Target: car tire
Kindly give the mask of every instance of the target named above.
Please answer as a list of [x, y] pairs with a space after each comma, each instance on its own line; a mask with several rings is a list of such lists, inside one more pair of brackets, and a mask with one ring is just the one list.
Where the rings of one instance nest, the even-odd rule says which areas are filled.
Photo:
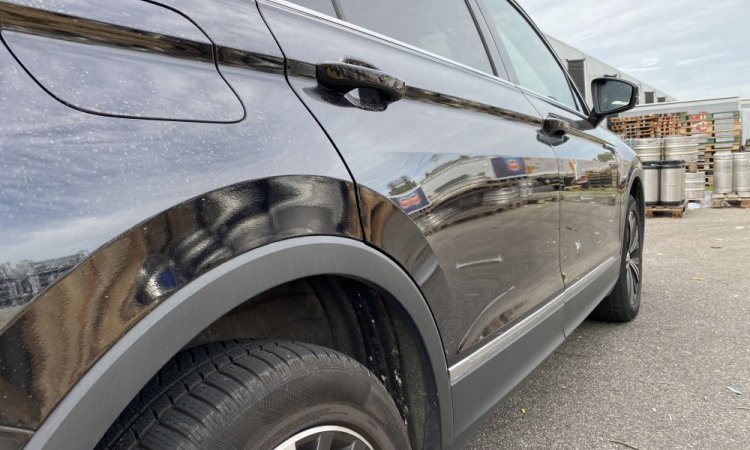
[[630, 196], [627, 209], [621, 260], [620, 274], [612, 292], [604, 298], [591, 315], [592, 319], [614, 322], [627, 322], [633, 320], [639, 312], [641, 299], [642, 273], [643, 227], [643, 213], [634, 197]]
[[311, 448], [410, 449], [405, 425], [394, 402], [384, 387], [370, 371], [356, 361], [338, 352], [318, 346], [284, 341], [252, 340], [225, 342], [197, 347], [179, 353], [149, 382], [119, 417], [99, 443], [97, 448], [198, 449], [302, 449]]

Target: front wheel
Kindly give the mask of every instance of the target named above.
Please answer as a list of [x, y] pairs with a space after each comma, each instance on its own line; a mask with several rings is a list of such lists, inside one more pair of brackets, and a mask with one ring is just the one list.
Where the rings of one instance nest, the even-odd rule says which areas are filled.
[[634, 197], [630, 196], [627, 209], [626, 224], [622, 249], [620, 275], [614, 288], [608, 297], [604, 298], [590, 316], [594, 319], [615, 322], [627, 322], [633, 320], [637, 315], [640, 309], [642, 278], [643, 223], [643, 214]]

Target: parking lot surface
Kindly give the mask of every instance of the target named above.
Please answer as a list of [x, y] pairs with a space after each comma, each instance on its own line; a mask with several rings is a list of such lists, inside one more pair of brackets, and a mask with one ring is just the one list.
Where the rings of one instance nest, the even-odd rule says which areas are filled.
[[750, 449], [750, 209], [703, 209], [689, 211], [682, 219], [659, 217], [646, 220], [642, 305], [639, 317], [629, 324], [612, 324], [587, 321], [514, 392], [504, 401], [467, 445], [468, 449], [569, 448], [592, 449]]

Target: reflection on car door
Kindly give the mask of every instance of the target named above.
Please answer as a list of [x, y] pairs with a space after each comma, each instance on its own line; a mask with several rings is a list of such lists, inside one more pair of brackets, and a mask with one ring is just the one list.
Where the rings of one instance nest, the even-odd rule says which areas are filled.
[[[342, 16], [447, 57], [441, 58], [340, 21], [261, 1], [261, 11], [288, 59], [289, 82], [329, 135], [341, 153], [359, 187], [367, 239], [391, 255], [416, 278], [431, 305], [443, 339], [449, 363], [453, 363], [559, 293], [563, 287], [559, 264], [559, 175], [555, 155], [541, 134], [541, 118], [516, 87], [485, 72], [492, 70], [470, 11], [462, 0], [387, 1], [338, 1]], [[360, 80], [374, 68], [387, 75], [389, 90], [364, 88], [346, 94], [322, 87], [318, 63], [329, 62], [324, 83], [336, 83], [332, 79], [349, 75]], [[393, 102], [399, 80], [406, 82], [402, 99]], [[479, 70], [451, 62], [447, 58], [456, 59]], [[406, 23], [391, 28], [392, 21]], [[396, 5], [400, 15], [391, 17]]]
[[[619, 227], [620, 214], [619, 195], [620, 165], [615, 148], [606, 142], [604, 132], [599, 129], [592, 129], [581, 110], [585, 108], [573, 88], [561, 65], [548, 46], [520, 10], [507, 0], [483, 0], [482, 10], [492, 27], [492, 32], [513, 79], [523, 88], [526, 96], [543, 118], [553, 121], [562, 121], [565, 125], [565, 131], [550, 130], [547, 137], [557, 156], [563, 183], [561, 207], [560, 262], [566, 288], [605, 263], [612, 263], [620, 248]], [[566, 303], [566, 332], [571, 331], [588, 313], [592, 306], [590, 299], [583, 299], [580, 306]]]

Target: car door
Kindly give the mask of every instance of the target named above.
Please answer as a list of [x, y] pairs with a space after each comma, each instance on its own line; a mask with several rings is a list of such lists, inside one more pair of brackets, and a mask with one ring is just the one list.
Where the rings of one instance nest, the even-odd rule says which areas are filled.
[[[609, 144], [602, 129], [594, 128], [589, 124], [584, 105], [554, 53], [523, 12], [508, 0], [482, 0], [482, 9], [505, 61], [510, 75], [545, 120], [546, 135], [557, 156], [563, 181], [561, 208], [560, 259], [562, 272], [566, 287], [571, 286], [596, 269], [617, 259], [620, 247], [619, 229], [620, 225], [620, 163], [615, 147]], [[591, 301], [579, 305], [566, 305], [566, 331], [572, 331], [591, 309]]]
[[555, 155], [541, 134], [541, 118], [519, 90], [506, 81], [504, 67], [493, 67], [487, 52], [498, 50], [484, 44], [476, 26], [483, 26], [463, 0], [376, 1], [339, 0], [334, 3], [302, 0], [298, 2], [316, 10], [299, 8], [287, 2], [260, 1], [261, 12], [285, 53], [290, 84], [333, 140], [357, 182], [367, 239], [401, 264], [420, 285], [435, 316], [451, 365], [558, 294], [563, 288], [559, 265], [559, 175]]

